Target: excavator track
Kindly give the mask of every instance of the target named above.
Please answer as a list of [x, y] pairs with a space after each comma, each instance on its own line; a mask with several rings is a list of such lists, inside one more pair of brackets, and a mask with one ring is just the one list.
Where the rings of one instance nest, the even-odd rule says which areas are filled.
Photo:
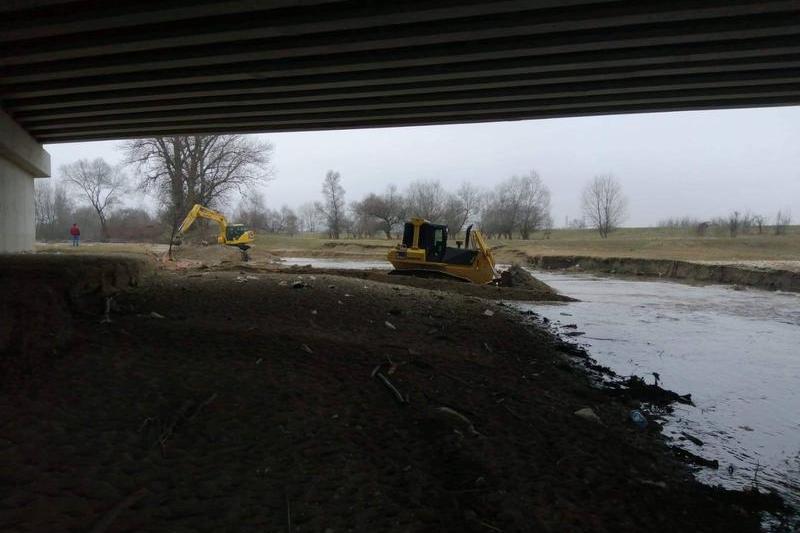
[[432, 270], [420, 269], [405, 269], [401, 270], [391, 270], [388, 275], [409, 276], [431, 279], [444, 279], [468, 283], [471, 281], [465, 278], [444, 272]]

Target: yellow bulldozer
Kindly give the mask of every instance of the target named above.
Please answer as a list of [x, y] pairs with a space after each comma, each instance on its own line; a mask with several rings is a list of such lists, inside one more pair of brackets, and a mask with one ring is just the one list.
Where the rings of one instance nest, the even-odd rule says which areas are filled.
[[456, 241], [457, 247], [448, 247], [448, 229], [446, 225], [435, 224], [420, 218], [413, 218], [404, 224], [403, 241], [388, 253], [388, 260], [395, 268], [394, 274], [408, 274], [429, 277], [447, 277], [482, 284], [497, 282], [499, 278], [493, 256], [482, 235], [478, 230], [473, 230], [471, 225], [467, 228], [464, 241]]
[[236, 247], [241, 251], [242, 257], [242, 261], [248, 261], [250, 245], [255, 239], [255, 233], [242, 224], [229, 224], [226, 218], [223, 214], [199, 204], [195, 204], [189, 212], [177, 230], [172, 244], [181, 245], [185, 233], [198, 217], [211, 220], [217, 222], [219, 229], [217, 240], [218, 244]]

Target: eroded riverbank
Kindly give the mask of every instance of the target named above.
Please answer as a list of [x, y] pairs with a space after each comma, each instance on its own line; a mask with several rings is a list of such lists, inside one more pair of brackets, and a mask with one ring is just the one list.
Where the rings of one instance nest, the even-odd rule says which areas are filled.
[[752, 287], [769, 290], [800, 292], [800, 262], [777, 262], [773, 264], [769, 262], [736, 262], [688, 261], [614, 257], [562, 256], [526, 256], [525, 261], [532, 267], [545, 270], [563, 270], [573, 272], [594, 272], [608, 274], [638, 276], [648, 278], [667, 279], [708, 283], [720, 283]]

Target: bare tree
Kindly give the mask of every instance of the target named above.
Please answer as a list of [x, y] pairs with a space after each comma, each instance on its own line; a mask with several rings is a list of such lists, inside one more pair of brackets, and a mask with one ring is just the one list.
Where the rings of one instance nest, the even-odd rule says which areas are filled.
[[376, 232], [381, 231], [385, 231], [385, 222], [371, 214], [368, 208], [368, 200], [376, 195], [371, 195], [360, 202], [353, 202], [350, 207], [351, 215], [349, 229], [352, 236], [358, 238], [373, 237]]
[[455, 194], [446, 194], [441, 217], [443, 222], [448, 226], [450, 234], [454, 236], [461, 230], [467, 218], [467, 210], [462, 200]]
[[682, 217], [672, 217], [660, 220], [657, 224], [658, 227], [677, 229], [688, 229], [695, 228], [702, 222], [698, 219], [690, 216], [684, 216]]
[[125, 182], [126, 178], [119, 167], [113, 167], [101, 158], [91, 161], [84, 159], [61, 167], [60, 171], [65, 182], [81, 192], [94, 210], [100, 222], [101, 234], [104, 241], [109, 238], [107, 223], [108, 215], [113, 206], [120, 201], [120, 195], [125, 192]]
[[741, 217], [741, 226], [740, 224], [741, 233], [747, 234], [751, 233], [753, 229], [756, 225], [756, 221], [757, 215], [755, 215], [749, 210], [745, 210]]
[[425, 219], [431, 222], [440, 222], [444, 214], [446, 194], [443, 188], [438, 180], [419, 180], [411, 183], [408, 187], [405, 194], [409, 216], [417, 217]]
[[387, 239], [391, 239], [391, 231], [405, 220], [407, 210], [404, 199], [397, 191], [397, 188], [391, 184], [383, 195], [370, 194], [359, 203], [361, 211], [365, 214], [375, 218], [379, 222], [380, 230], [383, 231]]
[[729, 214], [726, 222], [730, 238], [735, 238], [738, 234], [742, 224], [742, 220], [738, 211], [734, 211]]
[[300, 231], [308, 233], [313, 233], [317, 231], [317, 227], [320, 222], [320, 214], [316, 206], [312, 202], [308, 202], [299, 206], [297, 212], [299, 219], [299, 227]]
[[578, 230], [586, 229], [587, 225], [584, 217], [580, 218], [574, 218], [568, 221], [567, 226], [570, 229], [580, 229]]
[[551, 215], [549, 213], [543, 222], [542, 227], [545, 239], [550, 239], [554, 225], [554, 221]]
[[294, 236], [298, 231], [298, 218], [294, 211], [286, 205], [282, 205], [280, 212], [280, 216], [284, 232], [290, 236]]
[[185, 214], [192, 205], [197, 203], [210, 207], [217, 207], [225, 202], [233, 192], [245, 193], [258, 183], [265, 181], [269, 178], [269, 169], [273, 148], [270, 143], [257, 141], [241, 135], [198, 135], [189, 136], [160, 137], [132, 140], [125, 143], [122, 147], [126, 153], [126, 163], [136, 167], [140, 175], [140, 185], [143, 190], [154, 193], [162, 202], [171, 204], [177, 214]]
[[245, 224], [251, 228], [268, 230], [268, 210], [265, 199], [264, 194], [260, 192], [255, 191], [244, 196], [240, 202], [235, 212], [235, 218], [240, 222]]
[[512, 239], [518, 217], [517, 212], [518, 206], [515, 202], [507, 181], [497, 185], [494, 191], [487, 196], [481, 216], [481, 229], [489, 236], [496, 235], [503, 238]]
[[34, 202], [37, 238], [47, 238], [54, 232], [56, 223], [56, 212], [54, 198], [53, 188], [50, 180], [37, 179], [34, 183]]
[[775, 221], [774, 230], [775, 235], [782, 235], [786, 234], [787, 227], [791, 224], [792, 218], [790, 209], [783, 209], [778, 211]]
[[519, 178], [515, 177], [510, 181], [517, 206], [516, 212], [518, 216], [517, 227], [522, 239], [528, 239], [531, 233], [544, 227], [548, 221], [552, 225], [550, 210], [550, 192], [536, 172], [532, 171], [527, 175]]
[[515, 176], [498, 184], [485, 203], [482, 218], [482, 228], [489, 234], [497, 234], [512, 240], [514, 232], [518, 232], [523, 239], [529, 239], [531, 233], [543, 229], [550, 216], [550, 195], [549, 191], [535, 171], [531, 171], [527, 176]]
[[477, 187], [467, 182], [463, 182], [454, 195], [460, 200], [463, 210], [463, 220], [460, 225], [461, 228], [468, 222], [473, 221], [480, 213], [483, 201], [481, 190]]
[[479, 214], [481, 206], [481, 201], [480, 192], [478, 188], [466, 182], [464, 182], [455, 193], [447, 194], [444, 201], [442, 217], [448, 226], [450, 234], [454, 236], [460, 232], [467, 222], [473, 219]]
[[582, 195], [582, 208], [586, 219], [590, 225], [597, 229], [602, 238], [607, 238], [610, 232], [614, 230], [625, 219], [627, 208], [627, 200], [623, 195], [621, 185], [611, 174], [596, 176], [585, 188]]
[[752, 215], [752, 223], [756, 228], [759, 235], [763, 234], [763, 229], [767, 219], [762, 215]]
[[341, 184], [341, 176], [339, 172], [329, 170], [324, 178], [322, 187], [323, 203], [315, 203], [317, 210], [324, 216], [328, 229], [329, 237], [335, 239], [339, 239], [342, 232], [345, 228], [346, 217], [345, 208], [345, 191]]
[[36, 238], [44, 240], [58, 239], [65, 236], [67, 227], [72, 223], [73, 203], [68, 193], [66, 184], [53, 178], [35, 180], [35, 192], [34, 201], [36, 225]]

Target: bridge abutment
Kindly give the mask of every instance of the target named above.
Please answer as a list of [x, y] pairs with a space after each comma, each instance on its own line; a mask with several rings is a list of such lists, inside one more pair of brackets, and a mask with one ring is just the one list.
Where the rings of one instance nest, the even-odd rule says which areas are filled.
[[0, 109], [0, 253], [10, 253], [33, 250], [35, 231], [34, 178], [50, 176], [50, 156], [40, 145], [6, 114]]

